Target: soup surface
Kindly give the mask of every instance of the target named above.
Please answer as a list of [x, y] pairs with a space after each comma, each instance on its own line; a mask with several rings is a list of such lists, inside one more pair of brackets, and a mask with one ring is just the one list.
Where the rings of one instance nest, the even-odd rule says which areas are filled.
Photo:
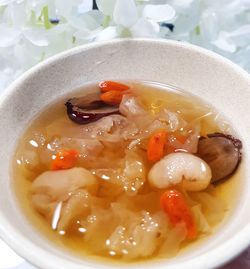
[[123, 84], [107, 81], [80, 89], [46, 108], [31, 124], [19, 141], [13, 164], [13, 182], [18, 199], [30, 221], [50, 240], [76, 254], [85, 257], [102, 257], [109, 260], [134, 261], [156, 257], [168, 258], [177, 255], [180, 250], [214, 233], [233, 207], [238, 188], [236, 181], [239, 172], [235, 173], [241, 158], [241, 142], [232, 136], [233, 130], [214, 109], [195, 97], [176, 90], [166, 85], [148, 82], [127, 82]]

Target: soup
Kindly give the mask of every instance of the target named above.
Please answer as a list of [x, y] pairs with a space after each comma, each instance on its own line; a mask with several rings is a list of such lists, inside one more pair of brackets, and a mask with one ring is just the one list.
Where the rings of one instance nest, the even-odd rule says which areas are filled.
[[212, 107], [193, 96], [189, 95], [165, 85], [148, 82], [121, 82], [103, 81], [99, 85], [93, 84], [79, 90], [49, 106], [33, 121], [19, 142], [14, 159], [13, 172], [13, 180], [17, 196], [28, 218], [47, 238], [77, 255], [130, 262], [153, 258], [172, 258], [183, 249], [214, 233], [218, 224], [223, 221], [232, 207], [237, 193], [235, 174], [241, 159], [241, 142], [235, 136], [233, 129]]

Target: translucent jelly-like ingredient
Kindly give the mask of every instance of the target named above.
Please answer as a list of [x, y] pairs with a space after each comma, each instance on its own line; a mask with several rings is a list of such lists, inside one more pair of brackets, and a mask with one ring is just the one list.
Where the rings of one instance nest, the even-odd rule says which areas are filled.
[[[88, 85], [59, 100], [45, 110], [34, 120], [20, 139], [13, 161], [13, 183], [18, 200], [27, 217], [42, 234], [56, 246], [66, 249], [71, 253], [86, 258], [96, 258], [106, 261], [133, 262], [156, 258], [172, 258], [183, 250], [191, 251], [196, 242], [203, 244], [202, 238], [215, 235], [218, 226], [233, 209], [242, 177], [240, 169], [228, 180], [218, 185], [211, 185], [200, 191], [188, 191], [182, 183], [170, 186], [182, 194], [194, 220], [198, 235], [190, 241], [187, 237], [187, 227], [181, 222], [174, 225], [160, 205], [160, 198], [165, 190], [151, 185], [148, 179], [149, 172], [159, 158], [179, 152], [197, 155], [200, 137], [215, 133], [232, 134], [233, 130], [213, 108], [194, 97], [162, 84], [129, 81], [125, 82], [130, 91], [124, 95], [119, 105], [104, 115], [102, 102], [85, 102], [90, 93], [98, 100], [100, 93], [98, 85]], [[64, 103], [72, 99], [72, 106], [77, 105], [77, 111], [93, 114], [96, 120], [85, 124], [77, 124], [68, 117]], [[165, 132], [163, 145], [156, 159], [149, 157], [148, 147], [150, 139], [159, 131]], [[67, 160], [66, 153], [74, 152], [74, 162], [64, 164]], [[61, 159], [57, 170], [52, 170], [52, 162]], [[84, 97], [84, 104], [80, 103], [82, 95]], [[60, 170], [61, 166], [69, 169]]]

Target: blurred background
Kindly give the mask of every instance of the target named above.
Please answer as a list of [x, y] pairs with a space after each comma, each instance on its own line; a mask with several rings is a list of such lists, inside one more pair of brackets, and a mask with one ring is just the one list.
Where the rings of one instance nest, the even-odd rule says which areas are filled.
[[[0, 0], [0, 95], [10, 83], [31, 67], [51, 56], [63, 51], [83, 44], [118, 38], [156, 38], [176, 40], [180, 42], [189, 42], [216, 52], [228, 58], [250, 73], [250, 0], [113, 0]], [[20, 258], [0, 240], [0, 268], [7, 269], [35, 269]], [[238, 258], [222, 268], [224, 269], [250, 269], [250, 249]]]
[[92, 42], [97, 42], [119, 37], [139, 37], [172, 39], [184, 42], [189, 42], [214, 51], [230, 59], [250, 72], [250, 0], [127, 0], [44, 0], [0, 0], [0, 90], [4, 89], [16, 78], [26, 70], [47, 58], [57, 53], [73, 47]]

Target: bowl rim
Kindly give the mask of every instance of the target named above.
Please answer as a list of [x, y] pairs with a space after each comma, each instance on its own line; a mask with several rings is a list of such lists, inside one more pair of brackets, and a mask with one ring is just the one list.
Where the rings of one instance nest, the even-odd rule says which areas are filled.
[[[0, 110], [7, 99], [14, 95], [19, 86], [27, 80], [38, 71], [43, 69], [52, 64], [77, 54], [106, 45], [110, 45], [112, 46], [119, 43], [146, 43], [153, 46], [159, 44], [176, 47], [187, 50], [193, 53], [197, 53], [209, 57], [227, 67], [232, 69], [243, 79], [250, 83], [250, 76], [247, 72], [237, 65], [224, 57], [206, 49], [187, 43], [177, 41], [160, 39], [138, 38], [133, 39], [129, 38], [124, 39], [120, 38], [107, 41], [96, 42], [79, 46], [60, 53], [36, 65], [24, 73], [7, 88], [0, 97]], [[31, 240], [23, 236], [21, 232], [15, 229], [12, 225], [0, 212], [0, 237], [17, 253], [31, 263], [40, 268], [44, 268], [57, 269], [68, 268], [73, 265], [70, 261], [68, 263], [65, 258], [57, 257], [44, 249], [32, 243]], [[250, 223], [247, 223], [239, 232], [235, 234], [228, 240], [224, 242], [214, 249], [189, 260], [183, 261], [178, 264], [166, 264], [167, 268], [177, 269], [184, 264], [186, 269], [207, 268], [215, 268], [226, 263], [244, 251], [250, 244]], [[88, 265], [86, 260], [86, 265], [81, 265], [79, 268], [93, 268], [94, 262], [89, 264]], [[129, 268], [141, 268], [141, 264], [130, 264]], [[112, 264], [100, 265], [100, 268], [112, 268]], [[78, 268], [76, 264], [73, 268]], [[36, 253], [40, 253], [40, 255], [36, 255]], [[164, 268], [164, 264], [160, 265]], [[151, 267], [154, 267], [153, 262]]]

